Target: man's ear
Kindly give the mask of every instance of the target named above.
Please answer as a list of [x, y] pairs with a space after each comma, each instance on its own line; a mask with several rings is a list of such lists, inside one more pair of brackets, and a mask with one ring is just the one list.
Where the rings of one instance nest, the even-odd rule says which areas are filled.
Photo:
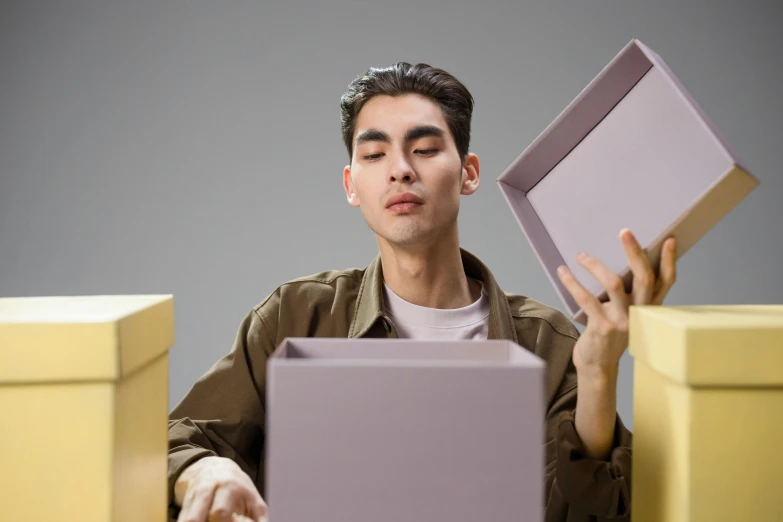
[[358, 194], [355, 189], [351, 176], [351, 170], [350, 165], [346, 165], [344, 169], [343, 178], [343, 183], [347, 198], [350, 205], [354, 207], [360, 207], [360, 202]]
[[480, 182], [480, 169], [479, 160], [476, 154], [468, 152], [463, 163], [461, 179], [461, 194], [466, 195], [471, 195], [478, 189]]

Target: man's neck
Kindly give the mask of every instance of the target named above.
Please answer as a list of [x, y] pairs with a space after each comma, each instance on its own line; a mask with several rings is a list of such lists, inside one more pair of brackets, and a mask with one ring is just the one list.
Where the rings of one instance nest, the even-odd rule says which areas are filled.
[[383, 272], [383, 277], [386, 284], [394, 293], [406, 301], [423, 307], [446, 309], [454, 309], [468, 306], [479, 298], [481, 290], [480, 284], [467, 278], [464, 271], [456, 229], [453, 234], [446, 234], [437, 242], [431, 245], [410, 247], [391, 244], [379, 238], [379, 243]]

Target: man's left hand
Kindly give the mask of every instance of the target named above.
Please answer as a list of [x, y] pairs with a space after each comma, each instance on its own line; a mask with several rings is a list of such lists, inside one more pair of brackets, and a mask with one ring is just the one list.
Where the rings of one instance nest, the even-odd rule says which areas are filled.
[[564, 265], [558, 271], [560, 280], [587, 315], [587, 327], [574, 346], [573, 361], [579, 374], [598, 375], [616, 374], [620, 358], [628, 345], [629, 311], [631, 305], [661, 305], [676, 279], [676, 246], [674, 237], [668, 238], [663, 245], [659, 270], [657, 276], [646, 254], [630, 230], [624, 229], [619, 235], [627, 256], [633, 277], [631, 293], [626, 292], [622, 279], [597, 259], [585, 254], [578, 255], [578, 262], [601, 283], [607, 292], [609, 300], [603, 303], [582, 285]]

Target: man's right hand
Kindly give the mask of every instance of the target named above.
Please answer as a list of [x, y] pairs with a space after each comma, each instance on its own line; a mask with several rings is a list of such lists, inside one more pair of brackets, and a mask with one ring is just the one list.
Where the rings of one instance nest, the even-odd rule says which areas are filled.
[[182, 508], [177, 522], [236, 522], [249, 519], [255, 522], [266, 522], [267, 506], [250, 477], [231, 459], [220, 457], [205, 457], [196, 461], [184, 470], [175, 483], [175, 503]]

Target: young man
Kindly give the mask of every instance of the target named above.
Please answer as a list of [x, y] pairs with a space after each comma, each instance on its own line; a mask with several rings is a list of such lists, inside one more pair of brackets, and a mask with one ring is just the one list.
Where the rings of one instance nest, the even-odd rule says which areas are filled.
[[326, 272], [285, 283], [246, 315], [231, 352], [202, 377], [172, 413], [169, 428], [169, 478], [173, 512], [181, 505], [180, 521], [230, 521], [241, 515], [259, 521], [267, 509], [262, 497], [264, 472], [265, 373], [267, 358], [285, 337], [391, 337], [454, 339], [510, 339], [533, 351], [547, 362], [545, 467], [546, 521], [574, 522], [629, 518], [630, 494], [631, 434], [616, 415], [616, 391], [619, 360], [628, 343], [628, 314], [630, 305], [661, 304], [675, 279], [675, 246], [672, 237], [665, 243], [659, 273], [655, 273], [642, 249], [628, 229], [619, 233], [634, 275], [632, 292], [627, 294], [620, 279], [598, 260], [583, 254], [578, 261], [606, 287], [610, 300], [602, 304], [564, 269], [560, 279], [589, 316], [588, 325], [582, 336], [563, 314], [532, 299], [503, 293], [486, 266], [459, 246], [457, 218], [461, 196], [475, 193], [480, 183], [479, 159], [468, 151], [473, 100], [466, 88], [447, 72], [422, 64], [398, 63], [385, 69], [371, 69], [353, 81], [341, 102], [343, 138], [351, 161], [342, 174], [348, 204], [358, 208], [377, 238], [380, 254], [366, 269]]

